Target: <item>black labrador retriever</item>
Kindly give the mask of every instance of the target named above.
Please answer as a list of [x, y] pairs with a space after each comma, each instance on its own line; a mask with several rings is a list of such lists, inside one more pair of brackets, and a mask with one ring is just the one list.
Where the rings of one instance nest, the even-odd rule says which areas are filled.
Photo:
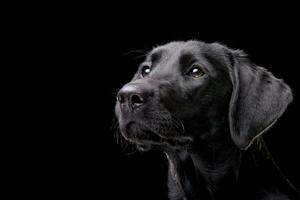
[[188, 41], [186, 42], [174, 42], [155, 48], [147, 55], [145, 60], [140, 66], [132, 81], [127, 84], [118, 92], [115, 110], [122, 136], [128, 141], [134, 143], [139, 149], [144, 151], [153, 149], [160, 150], [165, 153], [169, 163], [168, 181], [169, 193], [169, 198], [173, 200], [216, 200], [220, 199], [259, 200], [299, 199], [299, 192], [282, 174], [272, 158], [261, 136], [265, 132], [270, 128], [283, 113], [293, 98], [291, 90], [282, 80], [278, 79], [265, 69], [252, 63], [242, 51], [231, 49], [218, 43], [210, 44], [198, 41]]

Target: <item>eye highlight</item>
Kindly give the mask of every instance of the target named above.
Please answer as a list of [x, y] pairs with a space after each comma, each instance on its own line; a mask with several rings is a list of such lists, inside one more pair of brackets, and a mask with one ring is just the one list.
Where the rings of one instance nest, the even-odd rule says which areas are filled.
[[151, 71], [151, 69], [150, 65], [144, 65], [141, 70], [141, 76], [144, 77], [148, 76]]
[[188, 72], [187, 75], [192, 77], [195, 78], [199, 78], [203, 76], [205, 74], [199, 65], [194, 64], [194, 66], [193, 64], [191, 68]]

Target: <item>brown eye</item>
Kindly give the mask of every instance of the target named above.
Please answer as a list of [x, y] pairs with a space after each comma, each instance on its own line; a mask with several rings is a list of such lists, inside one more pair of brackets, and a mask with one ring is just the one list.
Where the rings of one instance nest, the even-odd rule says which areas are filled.
[[188, 75], [194, 78], [199, 78], [205, 74], [202, 70], [198, 65], [193, 65], [192, 67], [187, 74]]
[[145, 77], [151, 72], [151, 67], [149, 65], [145, 65], [142, 67], [141, 74], [144, 78]]

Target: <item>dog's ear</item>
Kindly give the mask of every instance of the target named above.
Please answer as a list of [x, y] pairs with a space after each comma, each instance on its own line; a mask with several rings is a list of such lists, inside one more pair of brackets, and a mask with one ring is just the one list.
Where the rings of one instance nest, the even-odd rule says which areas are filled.
[[231, 135], [234, 142], [239, 148], [245, 150], [251, 145], [254, 140], [270, 128], [283, 113], [288, 105], [293, 99], [292, 92], [289, 86], [285, 84], [282, 80], [278, 79], [265, 69], [254, 64], [247, 59], [245, 54], [240, 51], [231, 51], [230, 56], [231, 65], [229, 72], [233, 87], [229, 111], [229, 119]]

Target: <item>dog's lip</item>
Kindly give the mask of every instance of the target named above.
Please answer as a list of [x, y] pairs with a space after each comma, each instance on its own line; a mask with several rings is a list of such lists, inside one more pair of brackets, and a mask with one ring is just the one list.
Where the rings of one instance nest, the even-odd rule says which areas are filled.
[[169, 137], [158, 134], [148, 129], [144, 128], [134, 137], [130, 137], [130, 135], [128, 131], [132, 125], [133, 125], [137, 122], [130, 121], [121, 131], [123, 137], [130, 142], [134, 143], [141, 146], [147, 145], [156, 146], [185, 146], [191, 144], [193, 140], [192, 137], [188, 136], [173, 136]]

